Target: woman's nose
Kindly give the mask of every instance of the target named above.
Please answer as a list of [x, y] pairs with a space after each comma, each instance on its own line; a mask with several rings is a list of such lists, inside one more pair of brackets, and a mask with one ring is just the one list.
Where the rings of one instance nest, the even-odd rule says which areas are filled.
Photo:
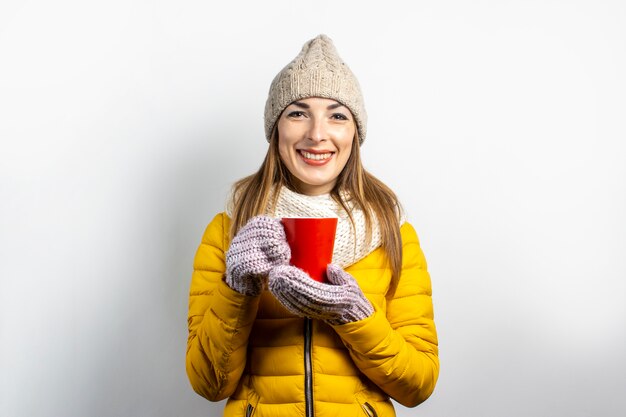
[[318, 142], [323, 141], [328, 139], [327, 135], [328, 133], [326, 124], [324, 120], [319, 118], [311, 118], [309, 124], [309, 128], [307, 133], [308, 139], [313, 140], [311, 141]]

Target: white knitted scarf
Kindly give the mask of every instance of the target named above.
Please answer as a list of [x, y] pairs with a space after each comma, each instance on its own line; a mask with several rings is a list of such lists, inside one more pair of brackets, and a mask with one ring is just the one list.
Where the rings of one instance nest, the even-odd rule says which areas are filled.
[[[333, 262], [343, 268], [355, 263], [363, 258], [380, 246], [382, 242], [379, 224], [375, 216], [372, 216], [372, 228], [370, 241], [366, 241], [366, 229], [365, 216], [362, 210], [356, 207], [349, 200], [346, 205], [350, 208], [354, 224], [350, 220], [347, 212], [328, 194], [312, 196], [296, 193], [283, 186], [281, 190], [275, 207], [269, 207], [266, 214], [276, 218], [291, 217], [329, 217], [338, 218], [333, 255]], [[232, 194], [227, 204], [227, 214], [232, 217]], [[404, 214], [400, 213], [400, 225], [404, 220]]]
[[366, 242], [366, 226], [364, 212], [348, 202], [354, 222], [354, 226], [346, 211], [328, 194], [312, 196], [297, 193], [286, 188], [282, 187], [275, 207], [271, 208], [268, 213], [277, 218], [290, 217], [327, 217], [338, 218], [333, 254], [333, 262], [343, 268], [359, 261], [381, 245], [381, 237], [379, 225], [375, 218], [372, 219], [372, 230], [370, 242]]

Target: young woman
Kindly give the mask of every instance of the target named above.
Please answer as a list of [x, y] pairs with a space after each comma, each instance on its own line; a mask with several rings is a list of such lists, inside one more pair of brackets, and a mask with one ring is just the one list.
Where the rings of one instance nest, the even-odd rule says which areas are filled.
[[[307, 42], [298, 56], [277, 75], [271, 85], [265, 111], [265, 132], [270, 147], [258, 172], [235, 183], [227, 212], [218, 214], [207, 227], [195, 257], [190, 294], [188, 322], [189, 328], [186, 369], [194, 391], [212, 401], [227, 399], [224, 416], [302, 416], [395, 416], [390, 398], [410, 408], [424, 401], [433, 391], [439, 372], [437, 337], [433, 317], [430, 279], [415, 230], [405, 220], [395, 193], [363, 169], [358, 151], [366, 136], [366, 114], [358, 82], [326, 36], [321, 35]], [[297, 268], [289, 265], [290, 251], [280, 217], [338, 217], [333, 260], [327, 270], [329, 283], [319, 283]]]

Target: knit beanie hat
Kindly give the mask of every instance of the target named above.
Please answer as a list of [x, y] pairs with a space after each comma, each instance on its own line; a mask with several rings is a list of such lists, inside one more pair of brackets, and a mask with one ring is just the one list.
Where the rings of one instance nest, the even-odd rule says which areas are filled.
[[271, 84], [265, 108], [265, 132], [268, 143], [271, 139], [271, 134], [277, 120], [285, 108], [293, 102], [303, 98], [316, 97], [333, 99], [347, 107], [351, 112], [355, 119], [359, 135], [359, 144], [363, 144], [366, 134], [367, 116], [361, 91], [358, 81], [352, 72], [339, 56], [331, 39], [327, 36], [322, 34], [304, 44], [303, 48], [296, 58], [281, 70], [274, 79]]

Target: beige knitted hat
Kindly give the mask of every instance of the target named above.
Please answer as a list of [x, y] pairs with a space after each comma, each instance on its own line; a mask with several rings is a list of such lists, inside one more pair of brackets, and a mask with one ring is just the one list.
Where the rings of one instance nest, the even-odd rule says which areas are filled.
[[280, 71], [271, 83], [268, 97], [265, 108], [265, 129], [266, 137], [269, 143], [274, 125], [284, 109], [291, 103], [297, 100], [310, 97], [318, 97], [334, 99], [349, 108], [356, 121], [361, 145], [365, 139], [367, 118], [362, 95], [358, 81], [352, 72], [339, 56], [331, 39], [327, 36], [322, 34], [305, 43], [301, 51], [296, 58]]

